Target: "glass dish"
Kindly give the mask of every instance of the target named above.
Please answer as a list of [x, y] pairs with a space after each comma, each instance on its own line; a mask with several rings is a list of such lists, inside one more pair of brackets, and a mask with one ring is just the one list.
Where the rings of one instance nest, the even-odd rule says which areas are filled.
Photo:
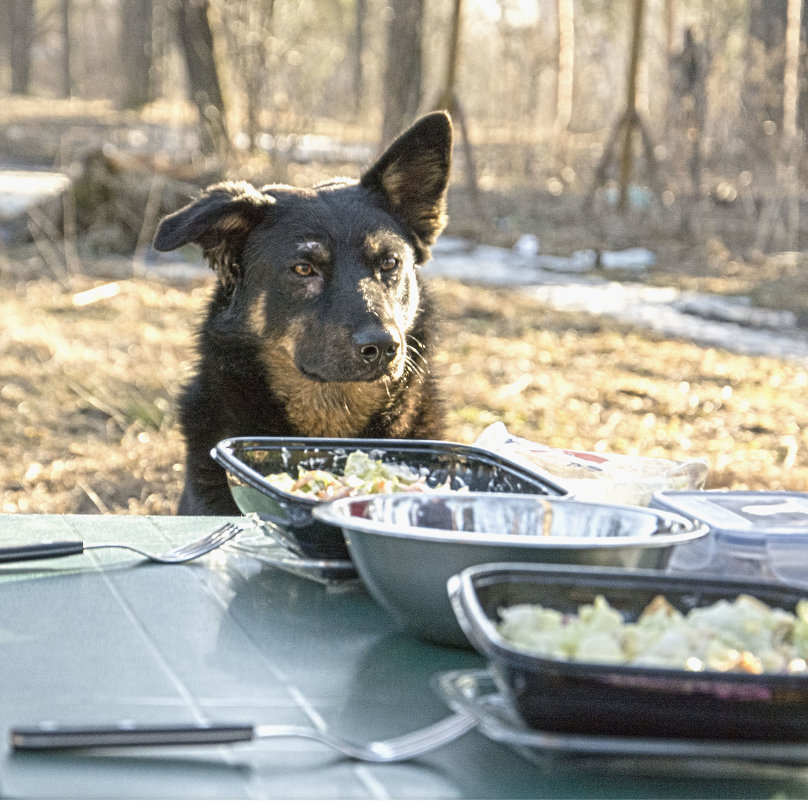
[[[478, 730], [487, 737], [535, 756], [548, 755], [626, 757], [656, 763], [661, 759], [685, 760], [688, 773], [692, 769], [691, 760], [730, 760], [746, 763], [808, 765], [808, 746], [804, 743], [762, 741], [647, 737], [548, 732], [528, 727], [499, 688], [492, 674], [486, 670], [458, 670], [437, 674], [432, 681], [433, 689], [453, 711], [469, 711], [478, 719]], [[635, 770], [637, 765], [631, 764], [630, 769]]]
[[284, 543], [282, 530], [277, 538], [272, 536], [273, 531], [278, 532], [278, 528], [264, 521], [262, 527], [251, 533], [245, 533], [239, 536], [238, 540], [229, 542], [223, 547], [252, 557], [264, 563], [298, 576], [329, 586], [356, 584], [360, 583], [355, 567], [350, 560], [323, 559], [309, 558], [290, 550]]

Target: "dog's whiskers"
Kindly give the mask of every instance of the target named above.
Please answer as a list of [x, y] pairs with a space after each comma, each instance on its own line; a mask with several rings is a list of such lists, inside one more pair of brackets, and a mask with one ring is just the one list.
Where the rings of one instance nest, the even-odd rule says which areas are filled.
[[429, 364], [421, 349], [425, 346], [415, 337], [409, 334], [407, 352], [405, 358], [405, 371], [422, 377], [429, 373]]
[[419, 352], [415, 352], [410, 355], [410, 359], [414, 362], [420, 363], [427, 372], [429, 371], [428, 362], [426, 358], [423, 353]]
[[420, 354], [426, 349], [425, 344], [419, 339], [411, 334], [407, 334], [407, 340], [410, 350], [414, 350]]
[[428, 372], [428, 367], [424, 359], [423, 362], [423, 366], [418, 364], [414, 359], [407, 357], [405, 360], [404, 369], [405, 373], [409, 373], [417, 376], [424, 377]]
[[408, 354], [416, 354], [421, 357], [423, 357], [423, 353], [426, 349], [426, 345], [420, 340], [412, 334], [408, 334], [406, 339], [407, 343], [407, 350]]

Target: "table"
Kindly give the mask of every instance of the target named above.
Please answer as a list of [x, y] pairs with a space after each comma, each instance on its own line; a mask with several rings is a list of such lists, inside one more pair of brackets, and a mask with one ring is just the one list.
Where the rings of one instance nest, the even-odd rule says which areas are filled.
[[[561, 759], [531, 760], [475, 731], [418, 760], [395, 764], [366, 764], [343, 759], [324, 746], [305, 740], [269, 740], [235, 745], [53, 754], [13, 753], [5, 743], [8, 727], [48, 720], [96, 725], [129, 718], [140, 722], [179, 723], [209, 719], [233, 722], [315, 724], [358, 739], [380, 739], [431, 723], [448, 714], [445, 704], [430, 688], [430, 678], [440, 671], [485, 667], [477, 653], [423, 643], [400, 630], [359, 586], [330, 588], [267, 565], [228, 546], [185, 566], [149, 564], [121, 550], [99, 550], [60, 559], [0, 566], [0, 798], [526, 798], [807, 797], [808, 772], [776, 767], [767, 775], [655, 775], [632, 765]], [[224, 521], [216, 518], [99, 516], [0, 515], [0, 544], [62, 539], [132, 542], [161, 550], [195, 537]]]

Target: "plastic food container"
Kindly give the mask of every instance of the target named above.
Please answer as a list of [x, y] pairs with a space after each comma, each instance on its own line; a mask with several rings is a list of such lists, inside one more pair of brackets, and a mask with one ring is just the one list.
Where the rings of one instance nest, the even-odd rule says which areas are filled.
[[661, 593], [679, 612], [710, 605], [722, 599], [733, 600], [740, 594], [748, 594], [771, 606], [792, 612], [805, 594], [779, 585], [715, 577], [671, 576], [652, 572], [502, 563], [472, 566], [450, 580], [448, 587], [455, 614], [476, 649], [489, 658], [494, 679], [528, 726], [548, 732], [701, 739], [796, 741], [808, 741], [808, 728], [804, 724], [808, 702], [808, 674], [746, 673], [574, 661], [534, 655], [513, 645], [498, 632], [499, 609], [519, 603], [537, 604], [571, 614], [600, 594], [629, 620], [636, 619], [648, 603]]
[[475, 445], [506, 457], [561, 485], [576, 500], [595, 502], [648, 506], [655, 492], [667, 489], [681, 490], [698, 489], [704, 486], [708, 470], [706, 460], [698, 459], [683, 462], [666, 459], [558, 449], [517, 437], [509, 433], [503, 423], [499, 422], [487, 427], [476, 441]]
[[808, 494], [784, 491], [743, 491], [714, 490], [699, 492], [664, 491], [653, 494], [652, 507], [674, 512], [705, 523], [710, 533], [699, 541], [677, 548], [669, 564], [669, 572], [705, 571], [730, 576], [742, 576], [767, 580], [777, 579], [796, 586], [808, 587]]
[[320, 501], [281, 491], [266, 479], [265, 475], [284, 472], [296, 474], [299, 466], [341, 473], [348, 455], [355, 451], [363, 451], [375, 459], [406, 465], [414, 471], [426, 473], [429, 486], [444, 485], [448, 480], [452, 490], [519, 493], [548, 496], [564, 496], [565, 491], [549, 479], [544, 478], [505, 458], [480, 449], [450, 442], [419, 440], [241, 437], [222, 440], [210, 454], [226, 471], [232, 496], [243, 514], [255, 514], [277, 527], [268, 533], [275, 539], [280, 531], [283, 546], [306, 557], [328, 559], [349, 559], [349, 554], [340, 528], [314, 519], [312, 512]]

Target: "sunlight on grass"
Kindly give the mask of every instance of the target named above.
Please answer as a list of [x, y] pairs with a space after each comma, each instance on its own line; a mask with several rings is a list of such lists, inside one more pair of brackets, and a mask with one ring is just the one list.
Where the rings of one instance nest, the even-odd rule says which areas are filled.
[[[442, 348], [432, 369], [441, 376], [448, 415], [447, 439], [470, 444], [490, 424], [501, 419], [512, 433], [552, 446], [681, 459], [704, 455], [710, 464], [709, 487], [803, 490], [808, 484], [808, 405], [804, 403], [808, 371], [796, 363], [735, 355], [682, 342], [661, 340], [603, 319], [549, 310], [517, 292], [435, 280], [433, 293], [444, 312]], [[0, 312], [7, 323], [0, 334], [0, 421], [4, 433], [0, 466], [2, 511], [171, 513], [181, 491], [183, 446], [176, 419], [176, 398], [193, 358], [193, 331], [210, 290], [205, 283], [181, 289], [152, 281], [121, 280], [118, 293], [101, 292], [92, 304], [77, 309], [72, 298], [103, 283], [77, 276], [68, 289], [44, 278], [7, 289], [0, 299]]]

